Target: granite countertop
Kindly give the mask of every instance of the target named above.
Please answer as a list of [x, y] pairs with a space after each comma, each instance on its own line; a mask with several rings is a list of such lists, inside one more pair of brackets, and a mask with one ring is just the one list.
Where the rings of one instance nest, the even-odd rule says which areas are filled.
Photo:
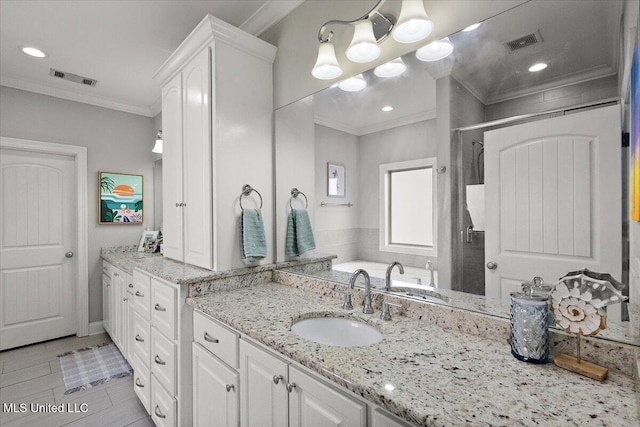
[[[424, 321], [418, 321], [396, 315], [390, 323], [382, 321], [375, 315], [363, 315], [358, 307], [351, 313], [341, 310], [341, 303], [334, 298], [275, 283], [269, 283], [187, 299], [189, 304], [267, 346], [412, 423], [428, 426], [491, 425], [560, 426], [623, 426], [640, 425], [637, 399], [632, 378], [611, 371], [608, 379], [601, 383], [561, 369], [552, 364], [536, 365], [520, 362], [513, 357], [507, 344], [440, 328]], [[322, 345], [303, 339], [289, 330], [293, 319], [308, 317], [310, 313], [353, 317], [378, 327], [386, 338], [372, 346], [345, 348]]]

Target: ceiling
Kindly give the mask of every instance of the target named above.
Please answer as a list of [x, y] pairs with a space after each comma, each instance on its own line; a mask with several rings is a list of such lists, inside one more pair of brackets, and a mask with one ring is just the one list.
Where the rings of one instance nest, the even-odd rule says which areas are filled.
[[[207, 13], [257, 36], [277, 22], [303, 1], [298, 0], [266, 1], [262, 0], [208, 1], [173, 0], [167, 1], [83, 1], [52, 0], [48, 1], [1, 0], [0, 5], [0, 84], [63, 98], [152, 117], [160, 111], [159, 99], [160, 86], [152, 80], [153, 74], [203, 18]], [[96, 87], [85, 86], [49, 76], [50, 68], [98, 80]], [[46, 58], [38, 59], [24, 55], [18, 48], [24, 45], [34, 45], [49, 54]]]
[[[314, 111], [316, 123], [357, 135], [361, 135], [436, 117], [435, 79], [450, 74], [486, 105], [557, 87], [616, 74], [619, 60], [620, 22], [623, 4], [622, 0], [592, 1], [567, 1], [533, 0], [487, 20], [476, 31], [458, 33], [449, 36], [455, 47], [453, 55], [439, 62], [420, 62], [412, 52], [402, 57], [409, 69], [397, 78], [379, 79], [370, 70], [363, 74], [369, 85], [360, 92], [352, 93], [344, 92], [338, 88], [330, 88], [313, 95]], [[541, 38], [541, 42], [510, 52], [504, 43], [531, 33], [537, 33]], [[550, 66], [541, 72], [531, 73], [527, 69], [536, 62], [546, 62]], [[391, 105], [395, 110], [387, 113], [380, 111], [384, 105]]]

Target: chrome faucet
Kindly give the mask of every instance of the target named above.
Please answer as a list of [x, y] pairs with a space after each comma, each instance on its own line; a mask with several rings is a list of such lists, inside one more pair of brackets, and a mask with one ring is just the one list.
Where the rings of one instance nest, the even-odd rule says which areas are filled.
[[427, 269], [430, 271], [430, 281], [429, 286], [436, 288], [438, 287], [436, 283], [435, 284], [434, 273], [433, 264], [431, 260], [428, 260], [426, 264]]
[[371, 304], [371, 292], [370, 277], [368, 273], [363, 269], [357, 269], [353, 274], [350, 279], [349, 284], [349, 288], [353, 289], [356, 281], [357, 277], [362, 274], [364, 278], [365, 282], [365, 292], [363, 306], [363, 313], [368, 314], [372, 314], [373, 310]]
[[400, 274], [404, 274], [404, 269], [401, 263], [396, 261], [395, 261], [389, 265], [386, 271], [385, 282], [385, 291], [389, 291], [391, 287], [391, 273], [394, 267], [397, 266], [400, 272]]

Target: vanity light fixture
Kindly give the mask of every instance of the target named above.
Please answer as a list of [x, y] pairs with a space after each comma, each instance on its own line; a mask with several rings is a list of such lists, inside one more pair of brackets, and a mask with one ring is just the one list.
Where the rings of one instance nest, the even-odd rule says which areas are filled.
[[368, 85], [362, 74], [358, 74], [339, 83], [338, 86], [341, 90], [349, 92], [356, 92], [364, 89]]
[[393, 38], [400, 43], [413, 43], [424, 39], [433, 31], [433, 24], [426, 13], [422, 0], [403, 0], [400, 14], [397, 25], [393, 32]]
[[162, 130], [159, 130], [156, 136], [155, 144], [152, 150], [153, 153], [163, 154], [163, 147]]
[[385, 106], [381, 108], [381, 111], [385, 112], [389, 112], [393, 110], [394, 108], [391, 106]]
[[528, 71], [533, 72], [537, 72], [545, 69], [548, 65], [545, 63], [536, 63], [529, 68]]
[[367, 63], [376, 59], [380, 56], [381, 50], [377, 43], [373, 30], [373, 26], [372, 22], [368, 20], [364, 20], [355, 24], [354, 35], [350, 46], [347, 48], [346, 53], [347, 58], [353, 62], [358, 63]]
[[420, 48], [416, 52], [416, 56], [419, 60], [428, 62], [441, 60], [448, 56], [453, 52], [454, 48], [453, 43], [446, 37], [440, 40], [432, 42]]
[[20, 51], [27, 55], [37, 58], [44, 58], [48, 56], [45, 52], [40, 49], [33, 46], [20, 46]]
[[476, 23], [467, 27], [462, 30], [464, 32], [468, 32], [476, 30], [481, 24], [482, 23]]
[[374, 70], [375, 75], [381, 78], [386, 78], [395, 77], [402, 74], [407, 69], [406, 65], [400, 57], [376, 67]]

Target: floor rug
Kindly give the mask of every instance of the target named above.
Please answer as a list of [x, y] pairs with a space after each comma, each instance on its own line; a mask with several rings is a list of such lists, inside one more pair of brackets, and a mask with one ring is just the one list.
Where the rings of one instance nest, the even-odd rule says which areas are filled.
[[121, 378], [132, 374], [133, 370], [113, 343], [109, 343], [96, 346], [79, 349], [62, 354], [58, 356], [60, 361], [66, 389], [65, 394], [69, 394], [80, 390], [84, 390], [105, 383], [114, 378]]

